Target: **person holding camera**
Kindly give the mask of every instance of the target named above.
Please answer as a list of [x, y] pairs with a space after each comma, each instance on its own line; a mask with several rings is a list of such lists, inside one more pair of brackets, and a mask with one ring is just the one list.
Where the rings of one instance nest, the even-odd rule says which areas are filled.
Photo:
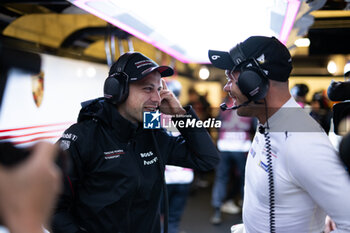
[[[218, 153], [207, 131], [203, 128], [188, 128], [179, 126], [187, 119], [197, 120], [196, 114], [190, 106], [183, 108], [172, 92], [168, 90], [165, 81], [161, 78], [173, 75], [173, 69], [167, 66], [159, 66], [152, 60], [138, 52], [129, 52], [122, 55], [112, 66], [104, 85], [104, 98], [100, 98], [84, 103], [78, 118], [78, 122], [65, 131], [59, 142], [61, 148], [69, 152], [72, 158], [72, 168], [70, 174], [66, 177], [64, 190], [59, 200], [52, 223], [53, 233], [74, 233], [78, 232], [101, 233], [115, 232], [132, 233], [144, 232], [151, 233], [160, 233], [160, 203], [162, 192], [166, 195], [164, 176], [165, 164], [191, 168], [205, 171], [213, 169], [219, 160]], [[169, 115], [173, 115], [172, 121], [177, 122], [181, 121], [177, 127], [181, 135], [176, 137], [168, 135], [164, 129], [147, 129], [142, 126], [156, 125], [160, 112]], [[153, 117], [148, 124], [143, 124], [143, 116], [151, 112]]]
[[[38, 142], [31, 147], [27, 148], [18, 148], [5, 139], [0, 142], [0, 232], [23, 233], [41, 233], [46, 232], [44, 227], [47, 227], [54, 207], [57, 195], [61, 189], [61, 180], [62, 172], [55, 163], [62, 161], [60, 150], [53, 144], [46, 142]], [[0, 65], [2, 74], [0, 78], [0, 110], [1, 110], [4, 91], [6, 86], [9, 70], [14, 68], [20, 70], [24, 73], [31, 73], [35, 74], [40, 71], [41, 63], [40, 55], [15, 49], [5, 43], [0, 43]]]
[[243, 225], [236, 225], [231, 228], [231, 232], [305, 232], [318, 233], [324, 231], [326, 214], [330, 216], [335, 223], [337, 228], [334, 232], [350, 232], [350, 200], [348, 196], [350, 192], [350, 179], [335, 150], [321, 126], [304, 111], [291, 96], [289, 91], [288, 80], [292, 67], [292, 60], [288, 50], [276, 37], [252, 36], [232, 48], [229, 52], [209, 50], [209, 58], [212, 64], [218, 68], [226, 70], [227, 83], [224, 89], [237, 105], [232, 107], [222, 106], [224, 110], [237, 109], [237, 113], [242, 116], [252, 116], [258, 118], [259, 125], [251, 146], [247, 159], [245, 179], [245, 196], [243, 204]]
[[[338, 154], [341, 160], [345, 166], [347, 170], [349, 175], [350, 175], [350, 135], [350, 85], [350, 67], [348, 62], [344, 68], [344, 81], [334, 82], [336, 81], [332, 80], [327, 90], [328, 98], [332, 101], [340, 102], [335, 104], [334, 104], [332, 109], [333, 113], [332, 122], [332, 129], [329, 135], [330, 139], [335, 147], [338, 148]], [[329, 233], [337, 229], [334, 221], [327, 215], [325, 223], [326, 225], [324, 233]]]
[[57, 155], [57, 147], [47, 142], [41, 142], [34, 145], [28, 157], [18, 162], [12, 160], [11, 156], [15, 156], [12, 152], [17, 150], [9, 144], [4, 143], [0, 144], [1, 151], [0, 174], [0, 218], [3, 224], [8, 228], [11, 233], [44, 233], [44, 226], [48, 227], [47, 223], [49, 222], [53, 209], [57, 195], [61, 188], [61, 172], [54, 162]]

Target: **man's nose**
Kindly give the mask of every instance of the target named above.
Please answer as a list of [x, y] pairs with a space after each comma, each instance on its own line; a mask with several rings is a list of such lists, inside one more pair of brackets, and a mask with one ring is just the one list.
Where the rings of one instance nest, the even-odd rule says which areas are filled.
[[160, 92], [156, 91], [155, 90], [152, 94], [151, 99], [151, 101], [157, 103], [158, 107], [159, 106], [161, 101]]
[[227, 82], [223, 89], [225, 92], [230, 92], [231, 85], [228, 83]]

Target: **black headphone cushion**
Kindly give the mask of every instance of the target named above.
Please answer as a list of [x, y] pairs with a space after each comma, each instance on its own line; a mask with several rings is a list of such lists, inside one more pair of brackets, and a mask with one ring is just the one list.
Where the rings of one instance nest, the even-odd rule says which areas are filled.
[[256, 71], [252, 70], [248, 69], [250, 70], [245, 70], [240, 73], [237, 84], [242, 93], [251, 101], [255, 101], [263, 99], [266, 95], [269, 87], [268, 80]]
[[126, 75], [122, 73], [119, 73], [119, 74], [109, 77], [105, 80], [104, 87], [104, 96], [107, 101], [113, 103], [113, 104], [117, 104], [121, 103], [125, 101], [128, 95], [128, 87], [127, 78], [122, 76]]

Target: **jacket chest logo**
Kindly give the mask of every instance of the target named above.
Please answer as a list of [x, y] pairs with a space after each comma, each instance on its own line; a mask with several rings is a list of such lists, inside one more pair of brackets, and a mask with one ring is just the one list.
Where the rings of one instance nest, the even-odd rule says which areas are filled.
[[112, 159], [119, 158], [120, 156], [125, 154], [125, 152], [123, 150], [119, 149], [120, 150], [115, 150], [104, 152], [104, 155], [105, 159]]
[[152, 156], [153, 156], [153, 152], [152, 151], [148, 151], [150, 152], [140, 153], [141, 158], [146, 158]]
[[140, 157], [143, 159], [143, 163], [145, 167], [146, 166], [156, 163], [158, 160], [158, 158], [156, 157], [154, 157], [154, 153], [151, 151], [148, 152], [140, 153]]

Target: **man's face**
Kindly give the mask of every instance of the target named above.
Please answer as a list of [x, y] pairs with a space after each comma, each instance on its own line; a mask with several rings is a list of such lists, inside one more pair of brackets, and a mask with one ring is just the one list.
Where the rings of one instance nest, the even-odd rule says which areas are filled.
[[156, 111], [160, 104], [161, 103], [160, 92], [162, 89], [161, 76], [156, 70], [145, 77], [141, 80], [129, 84], [129, 94], [127, 100], [118, 106], [119, 113], [125, 118], [135, 124], [143, 121], [143, 111]]
[[[225, 73], [227, 78], [227, 82], [225, 86], [224, 87], [224, 91], [228, 93], [228, 95], [232, 98], [233, 102], [234, 105], [237, 106], [246, 102], [248, 99], [241, 91], [238, 86], [237, 83], [240, 73], [239, 71], [232, 71], [226, 70]], [[248, 106], [244, 106], [237, 109], [237, 111], [238, 115], [243, 116], [253, 116], [252, 110], [253, 109]]]

